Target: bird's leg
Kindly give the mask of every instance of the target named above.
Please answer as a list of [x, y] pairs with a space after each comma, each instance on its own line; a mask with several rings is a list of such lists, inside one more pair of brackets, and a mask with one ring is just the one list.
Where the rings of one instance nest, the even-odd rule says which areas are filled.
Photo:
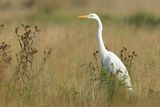
[[111, 73], [111, 77], [112, 79], [116, 78], [116, 75], [114, 71], [112, 69]]
[[111, 71], [111, 77], [115, 76], [114, 67], [113, 63], [111, 63], [112, 70]]

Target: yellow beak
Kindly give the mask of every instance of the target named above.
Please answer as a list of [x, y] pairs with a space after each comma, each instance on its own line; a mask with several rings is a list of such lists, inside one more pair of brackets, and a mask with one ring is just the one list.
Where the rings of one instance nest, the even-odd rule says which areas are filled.
[[88, 15], [81, 15], [83, 16], [78, 16], [78, 18], [84, 19], [88, 18]]

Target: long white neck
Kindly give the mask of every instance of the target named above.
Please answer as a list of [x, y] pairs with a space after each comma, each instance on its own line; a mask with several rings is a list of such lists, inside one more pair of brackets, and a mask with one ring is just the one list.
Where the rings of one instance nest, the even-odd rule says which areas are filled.
[[104, 56], [105, 58], [104, 54], [105, 56], [105, 52], [107, 52], [107, 51], [104, 44], [102, 36], [102, 32], [103, 28], [101, 21], [98, 17], [96, 20], [97, 20], [98, 26], [97, 38], [98, 40], [99, 51], [103, 60]]

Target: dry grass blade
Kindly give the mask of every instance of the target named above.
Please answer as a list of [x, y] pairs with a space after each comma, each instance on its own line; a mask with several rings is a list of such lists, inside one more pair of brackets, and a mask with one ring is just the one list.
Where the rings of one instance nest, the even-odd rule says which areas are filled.
[[32, 81], [38, 77], [40, 73], [44, 70], [44, 66], [46, 63], [49, 57], [52, 52], [52, 51], [51, 47], [48, 51], [44, 51], [44, 55], [42, 60], [41, 65], [38, 71], [35, 75], [32, 75], [31, 79]]
[[1, 83], [4, 77], [4, 75], [3, 75], [6, 70], [11, 63], [12, 59], [10, 47], [10, 45], [9, 45], [4, 42], [2, 42], [0, 46], [0, 83]]
[[0, 35], [1, 33], [5, 26], [6, 25], [2, 24], [0, 26]]

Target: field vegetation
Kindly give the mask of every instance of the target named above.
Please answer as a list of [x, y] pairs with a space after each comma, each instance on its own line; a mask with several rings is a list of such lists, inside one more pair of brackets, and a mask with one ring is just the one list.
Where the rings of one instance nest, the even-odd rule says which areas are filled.
[[[158, 1], [154, 0], [151, 2], [143, 0], [132, 0], [132, 2], [125, 0], [115, 1], [117, 0], [102, 0], [98, 1], [90, 0], [70, 0], [69, 2], [65, 1], [47, 0], [45, 2], [42, 0], [28, 0], [14, 2], [8, 0], [4, 1], [0, 1], [0, 11], [4, 13], [0, 15], [0, 96], [0, 107], [65, 107], [146, 107], [160, 107], [160, 80], [159, 76], [160, 54], [160, 21]], [[94, 11], [101, 17], [104, 26], [103, 37], [107, 49], [117, 54], [125, 64], [130, 73], [133, 86], [133, 94], [128, 94], [120, 82], [113, 76], [103, 70], [98, 50], [96, 35], [97, 27], [95, 22], [91, 20], [79, 20], [76, 16], [90, 13]]]

